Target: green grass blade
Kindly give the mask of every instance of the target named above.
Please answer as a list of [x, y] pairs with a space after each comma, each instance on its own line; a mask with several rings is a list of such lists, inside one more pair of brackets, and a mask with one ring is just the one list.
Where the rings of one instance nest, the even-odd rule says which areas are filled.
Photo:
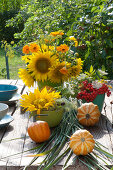
[[111, 159], [113, 159], [113, 155], [102, 149], [95, 146], [95, 150], [99, 151], [98, 152], [103, 154], [107, 157]]
[[49, 165], [42, 169], [44, 170], [48, 170], [55, 164], [62, 158], [63, 158], [63, 156], [69, 152], [70, 148], [69, 148], [65, 150], [62, 154], [52, 161]]

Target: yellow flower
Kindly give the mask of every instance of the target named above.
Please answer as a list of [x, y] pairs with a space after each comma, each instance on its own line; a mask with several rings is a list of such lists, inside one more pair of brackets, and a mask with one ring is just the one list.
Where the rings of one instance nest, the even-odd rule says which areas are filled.
[[79, 75], [82, 70], [82, 67], [83, 63], [81, 59], [82, 58], [77, 58], [79, 59], [76, 59], [77, 64], [72, 66], [72, 67], [69, 68], [69, 73], [70, 75], [75, 77]]
[[50, 81], [54, 83], [60, 83], [65, 81], [68, 80], [69, 76], [67, 68], [65, 74], [64, 73], [62, 70], [65, 66], [66, 68], [66, 66], [65, 62], [60, 63], [58, 62], [54, 67], [50, 68], [49, 77]]
[[29, 65], [28, 63], [27, 67], [32, 76], [33, 77], [34, 77], [36, 81], [42, 81], [42, 82], [46, 80], [47, 80], [49, 71], [49, 68], [54, 65], [55, 65], [56, 61], [56, 57], [55, 54], [54, 56], [52, 52], [48, 51], [46, 52], [41, 52], [35, 53], [29, 62]]
[[30, 50], [28, 45], [25, 45], [22, 50], [24, 54], [29, 54]]
[[14, 44], [14, 41], [11, 41], [11, 44]]
[[81, 59], [82, 58], [78, 58], [76, 59], [78, 66], [79, 64], [82, 68], [83, 62]]
[[19, 69], [19, 72], [18, 73], [20, 78], [22, 79], [26, 86], [30, 87], [34, 85], [34, 80], [30, 73], [27, 73], [29, 72], [25, 69]]
[[74, 41], [75, 45], [76, 48], [78, 45], [78, 43], [77, 38], [76, 40], [74, 36], [70, 36], [69, 39], [70, 41]]
[[26, 61], [24, 62], [26, 63], [30, 62], [29, 61], [32, 57], [32, 55], [24, 55], [23, 57], [22, 55], [22, 60]]
[[70, 36], [69, 39], [71, 41], [76, 41], [76, 40], [74, 36]]
[[45, 44], [41, 44], [41, 50], [47, 52], [45, 51], [50, 51], [48, 50], [53, 51], [54, 50], [54, 46], [48, 46]]
[[32, 53], [35, 53], [39, 51], [40, 49], [39, 45], [38, 45], [35, 43], [31, 43], [29, 48]]
[[55, 36], [61, 35], [61, 36], [65, 34], [61, 31], [57, 31], [55, 32], [51, 32], [50, 35]]
[[61, 92], [49, 91], [47, 90], [46, 87], [40, 91], [39, 91], [38, 87], [37, 89], [35, 89], [33, 93], [31, 91], [28, 95], [26, 94], [22, 95], [22, 99], [20, 99], [20, 103], [22, 107], [23, 107], [29, 111], [34, 112], [32, 111], [37, 111], [37, 114], [40, 114], [40, 111], [43, 109], [47, 109], [48, 111], [49, 107], [50, 107], [54, 106], [56, 99], [60, 98], [61, 96], [58, 94]]
[[79, 46], [78, 45], [78, 41], [77, 40], [73, 42], [75, 42], [75, 47]]
[[56, 49], [58, 49], [56, 50], [63, 53], [68, 51], [69, 49], [69, 48], [66, 44], [62, 44], [59, 46], [58, 45]]

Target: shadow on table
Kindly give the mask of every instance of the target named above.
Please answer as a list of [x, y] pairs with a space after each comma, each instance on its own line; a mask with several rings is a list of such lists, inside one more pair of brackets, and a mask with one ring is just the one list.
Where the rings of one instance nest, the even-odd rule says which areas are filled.
[[109, 120], [105, 115], [101, 114], [101, 116], [98, 123], [94, 126], [90, 127], [85, 127], [86, 129], [90, 131], [93, 135], [95, 139], [98, 139], [103, 137], [104, 135], [109, 134], [113, 134], [112, 124]]

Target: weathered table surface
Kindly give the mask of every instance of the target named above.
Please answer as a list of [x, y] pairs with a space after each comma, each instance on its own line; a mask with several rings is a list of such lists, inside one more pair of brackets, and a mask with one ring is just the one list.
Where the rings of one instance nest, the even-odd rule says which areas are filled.
[[[12, 116], [14, 119], [9, 125], [5, 127], [0, 129], [0, 170], [16, 170], [23, 169], [24, 166], [29, 164], [32, 158], [28, 157], [25, 157], [23, 153], [24, 151], [29, 149], [36, 145], [28, 136], [27, 132], [27, 128], [32, 122], [32, 120], [28, 120], [28, 115], [27, 113], [23, 114], [22, 113], [21, 107], [19, 106], [19, 102], [15, 102], [17, 103], [11, 103], [8, 114]], [[108, 148], [108, 153], [113, 153], [113, 137], [112, 118], [113, 120], [112, 110], [113, 110], [111, 102], [113, 99], [113, 89], [111, 89], [112, 93], [110, 97], [105, 96], [105, 101], [100, 120], [98, 124], [94, 127], [91, 127], [87, 129], [93, 134], [95, 139], [102, 144]], [[28, 88], [24, 86], [24, 83], [20, 80], [0, 80], [0, 84], [13, 84], [18, 86], [18, 93], [23, 94], [27, 92], [28, 92]], [[71, 170], [75, 169], [77, 170], [88, 169], [82, 164], [78, 164], [74, 165], [70, 165], [67, 169]], [[54, 170], [58, 170], [62, 169], [63, 161], [62, 161], [55, 165], [54, 165], [52, 169]], [[34, 170], [38, 168], [35, 162], [34, 165], [33, 165], [26, 169], [30, 170]], [[8, 156], [17, 153], [21, 152], [21, 154], [13, 156]], [[113, 88], [113, 81], [110, 81], [110, 83]], [[9, 139], [19, 138], [16, 140], [11, 140]], [[27, 153], [29, 154], [33, 153], [33, 151]]]

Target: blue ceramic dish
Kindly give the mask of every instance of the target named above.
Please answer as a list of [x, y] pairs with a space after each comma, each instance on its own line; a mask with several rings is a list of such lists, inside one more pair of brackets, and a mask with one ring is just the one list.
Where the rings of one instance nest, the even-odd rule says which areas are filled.
[[17, 93], [18, 87], [14, 85], [2, 84], [0, 84], [0, 101], [8, 101], [9, 100]]
[[9, 124], [9, 123], [13, 121], [13, 117], [9, 115], [5, 115], [3, 118], [3, 119], [0, 120], [0, 128], [2, 128]]

